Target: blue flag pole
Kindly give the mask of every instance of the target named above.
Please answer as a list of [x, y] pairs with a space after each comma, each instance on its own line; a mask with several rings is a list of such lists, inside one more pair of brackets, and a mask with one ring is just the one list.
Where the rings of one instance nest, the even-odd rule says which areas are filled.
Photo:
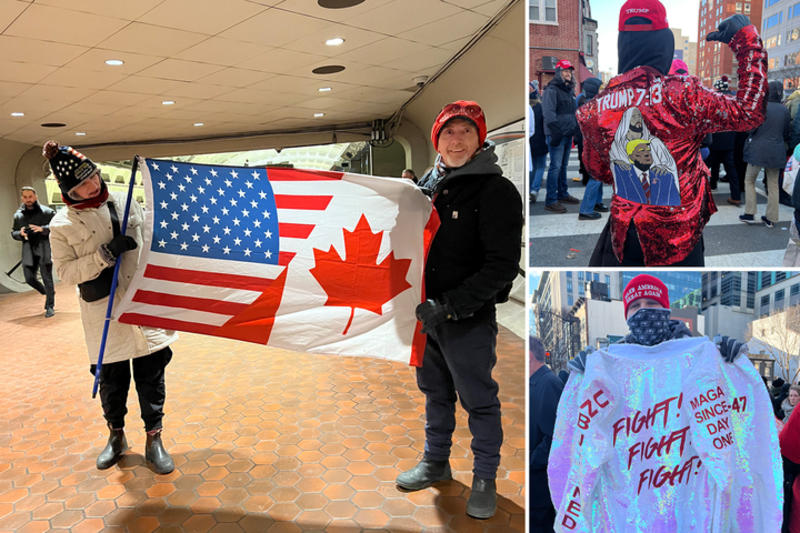
[[[116, 288], [118, 281], [118, 275], [122, 259], [121, 253], [116, 262], [114, 269], [103, 330], [99, 351], [92, 392], [92, 399], [96, 397], [102, 366], [103, 359], [110, 323]], [[128, 217], [133, 194], [136, 173], [138, 169], [139, 156], [137, 155], [133, 160], [129, 186], [123, 218], [120, 230], [122, 235], [126, 233]]]

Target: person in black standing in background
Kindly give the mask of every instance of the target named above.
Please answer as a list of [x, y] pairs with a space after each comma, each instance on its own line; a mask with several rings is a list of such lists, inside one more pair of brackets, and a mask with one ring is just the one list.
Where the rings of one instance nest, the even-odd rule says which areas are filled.
[[[22, 264], [26, 283], [46, 297], [45, 308], [45, 317], [54, 317], [54, 286], [52, 274], [52, 263], [49, 239], [49, 223], [56, 213], [50, 208], [39, 204], [37, 194], [34, 188], [29, 186], [23, 186], [20, 191], [22, 204], [14, 215], [13, 226], [11, 235], [15, 240], [22, 241]], [[37, 280], [37, 269], [41, 271], [42, 283]]]
[[[734, 153], [736, 132], [713, 132], [709, 158], [706, 163], [711, 172], [710, 184], [712, 190], [716, 190], [719, 179], [720, 164], [724, 165], [726, 174], [725, 180], [729, 182], [730, 196], [726, 201], [730, 204], [739, 206], [741, 202], [738, 173], [734, 161]], [[728, 76], [724, 76], [714, 83], [715, 90], [723, 94], [730, 95]]]
[[530, 526], [531, 533], [552, 533], [556, 514], [551, 499], [547, 476], [547, 467], [557, 409], [564, 383], [545, 363], [545, 351], [539, 338], [531, 337], [529, 352], [531, 373], [529, 378], [530, 396], [529, 414], [530, 478], [529, 496]]

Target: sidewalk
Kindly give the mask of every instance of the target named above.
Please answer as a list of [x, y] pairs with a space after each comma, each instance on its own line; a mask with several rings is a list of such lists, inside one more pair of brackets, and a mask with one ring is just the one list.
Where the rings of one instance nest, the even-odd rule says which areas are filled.
[[377, 360], [302, 354], [240, 342], [182, 333], [167, 371], [167, 398], [163, 441], [175, 460], [176, 470], [168, 475], [156, 475], [143, 464], [144, 434], [134, 387], [130, 392], [126, 430], [131, 449], [118, 465], [102, 472], [95, 469], [95, 460], [107, 437], [99, 399], [91, 400], [91, 381], [74, 287], [58, 284], [55, 318], [43, 318], [43, 297], [34, 293], [0, 295], [0, 337], [3, 341], [0, 392], [0, 531], [46, 531], [69, 527], [73, 531], [257, 531], [261, 532], [458, 531], [524, 531], [525, 408], [524, 345], [520, 338], [501, 327], [495, 378], [500, 384], [505, 436], [497, 484], [500, 497], [496, 516], [488, 521], [472, 520], [464, 512], [471, 482], [470, 438], [465, 413], [459, 405], [452, 458], [454, 481], [415, 493], [400, 492], [393, 482], [398, 473], [416, 464], [424, 445], [424, 402], [411, 367]]

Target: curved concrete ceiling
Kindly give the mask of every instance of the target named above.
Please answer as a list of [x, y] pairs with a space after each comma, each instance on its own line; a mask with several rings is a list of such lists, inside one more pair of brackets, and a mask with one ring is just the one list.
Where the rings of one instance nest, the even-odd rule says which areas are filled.
[[[78, 146], [170, 139], [185, 140], [309, 129], [328, 130], [350, 126], [363, 128], [372, 119], [390, 117], [416, 92], [415, 78], [437, 74], [467, 43], [515, 0], [369, 0], [348, 9], [325, 9], [313, 0], [93, 0], [0, 0], [0, 138], [37, 145], [50, 138]], [[324, 65], [345, 65], [341, 73], [314, 75], [311, 70]], [[345, 39], [339, 47], [326, 46], [325, 40], [337, 37]], [[64, 128], [42, 128], [41, 123], [65, 123]], [[122, 66], [107, 66], [108, 59], [123, 60]]]

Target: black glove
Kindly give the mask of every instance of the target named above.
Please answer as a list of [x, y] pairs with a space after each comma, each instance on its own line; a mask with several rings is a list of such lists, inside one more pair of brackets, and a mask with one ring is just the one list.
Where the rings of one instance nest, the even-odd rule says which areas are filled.
[[728, 44], [739, 30], [751, 24], [750, 20], [747, 16], [740, 14], [736, 14], [723, 20], [720, 24], [717, 31], [709, 33], [706, 38], [707, 41], [719, 41]]
[[562, 141], [563, 140], [563, 136], [559, 134], [560, 135], [551, 135], [550, 137], [550, 141], [549, 145], [553, 147], [555, 147], [559, 145]]
[[587, 356], [595, 350], [591, 347], [588, 346], [575, 357], [568, 362], [568, 367], [570, 371], [574, 371], [578, 373], [583, 374], [585, 370], [586, 360]]
[[455, 318], [455, 314], [449, 304], [430, 299], [416, 306], [415, 314], [417, 318], [422, 324], [422, 333], [429, 333], [434, 331], [436, 327], [448, 320]]
[[137, 243], [132, 237], [120, 234], [116, 236], [108, 243], [105, 246], [108, 252], [115, 258], [119, 257], [119, 255], [127, 251], [137, 248]]
[[714, 342], [718, 342], [719, 351], [726, 363], [733, 363], [740, 353], [746, 350], [746, 344], [736, 340], [727, 336], [724, 336], [720, 338], [716, 337]]

